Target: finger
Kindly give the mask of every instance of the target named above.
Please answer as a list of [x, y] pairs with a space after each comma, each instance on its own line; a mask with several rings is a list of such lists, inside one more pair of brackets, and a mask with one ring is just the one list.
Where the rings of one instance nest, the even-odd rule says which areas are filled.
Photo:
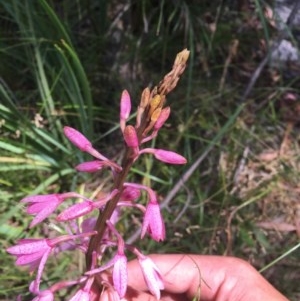
[[[237, 258], [217, 256], [183, 255], [154, 255], [150, 257], [157, 265], [162, 273], [165, 287], [164, 296], [175, 300], [175, 294], [186, 295], [190, 300], [201, 295], [201, 301], [226, 300], [233, 300], [248, 301], [256, 300], [283, 301], [288, 300], [277, 291], [250, 265], [246, 262]], [[147, 291], [147, 287], [144, 281], [141, 270], [137, 261], [133, 261], [128, 264], [129, 277], [128, 282], [129, 287], [127, 300], [149, 300], [147, 299], [140, 299], [133, 295], [133, 292], [143, 291]]]
[[[173, 296], [185, 294], [190, 299], [197, 297], [201, 294], [201, 300], [213, 300], [216, 294], [217, 289], [215, 283], [221, 283], [223, 276], [221, 265], [218, 261], [219, 257], [190, 255], [152, 255], [151, 258], [158, 266], [162, 274], [165, 287], [165, 293]], [[128, 268], [129, 273], [128, 286], [132, 288], [132, 291], [128, 291], [131, 298], [133, 297], [133, 290], [138, 291], [145, 291], [147, 288], [142, 275], [141, 270], [137, 261], [133, 261], [129, 263]], [[203, 285], [202, 274], [205, 274], [205, 281], [208, 285]], [[218, 275], [213, 274], [213, 270], [218, 267]]]

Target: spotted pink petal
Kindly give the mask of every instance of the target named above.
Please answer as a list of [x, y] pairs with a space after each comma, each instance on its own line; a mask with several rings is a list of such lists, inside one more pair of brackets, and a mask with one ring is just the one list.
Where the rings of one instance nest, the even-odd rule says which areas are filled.
[[144, 279], [150, 292], [155, 296], [157, 300], [160, 300], [160, 291], [164, 289], [164, 285], [163, 283], [162, 276], [158, 268], [155, 264], [151, 259], [151, 258], [145, 256], [145, 257], [138, 258], [142, 271]]
[[18, 256], [17, 260], [16, 260], [15, 264], [20, 266], [27, 265], [34, 263], [39, 263], [40, 259], [42, 258], [45, 253], [45, 250], [40, 250], [36, 252], [28, 255], [22, 255]]
[[95, 208], [92, 201], [85, 201], [78, 203], [68, 208], [59, 214], [56, 219], [59, 221], [68, 221], [79, 217], [85, 215], [89, 213]]
[[59, 206], [61, 202], [63, 202], [65, 198], [69, 197], [73, 194], [71, 193], [67, 193], [63, 194], [58, 194], [38, 195], [28, 196], [21, 200], [21, 202], [29, 204], [26, 210], [28, 214], [36, 215], [35, 217], [30, 224], [30, 228], [34, 227], [36, 225], [41, 222], [45, 219]]
[[143, 221], [141, 233], [141, 237], [142, 239], [145, 235], [147, 231], [155, 241], [161, 241], [165, 239], [165, 225], [160, 211], [159, 204], [156, 202], [152, 202], [150, 201], [147, 205], [146, 210]]
[[49, 194], [45, 195], [36, 195], [28, 196], [22, 199], [20, 202], [25, 203], [41, 203], [45, 202], [49, 203], [58, 202], [60, 199], [58, 194]]
[[[30, 224], [30, 228], [34, 227], [35, 226], [39, 223], [40, 223], [44, 220], [57, 208], [58, 204], [52, 203], [51, 203], [42, 209], [42, 208], [42, 206], [36, 206], [35, 209], [36, 209], [39, 207], [41, 207], [42, 210], [39, 212], [38, 213], [31, 222]], [[28, 207], [27, 212], [29, 213], [31, 206], [35, 206], [33, 205], [32, 205]]]
[[17, 245], [7, 248], [7, 252], [13, 255], [28, 255], [37, 252], [46, 250], [50, 247], [46, 239], [22, 239], [20, 240], [19, 240]]
[[124, 297], [127, 289], [127, 280], [128, 276], [127, 265], [127, 259], [125, 255], [121, 255], [117, 254], [115, 259], [116, 259], [113, 270], [113, 281], [114, 287], [118, 293], [121, 299]]

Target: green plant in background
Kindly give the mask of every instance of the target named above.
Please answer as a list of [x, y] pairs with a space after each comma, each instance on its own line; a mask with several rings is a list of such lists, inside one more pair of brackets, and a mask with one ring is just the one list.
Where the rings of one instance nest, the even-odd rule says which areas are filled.
[[[74, 172], [70, 165], [75, 158], [82, 160], [82, 155], [73, 151], [62, 134], [62, 128], [64, 123], [74, 124], [89, 137], [93, 138], [93, 115], [94, 111], [91, 92], [88, 80], [72, 43], [67, 29], [47, 1], [1, 1], [2, 23], [6, 25], [2, 27], [1, 51], [1, 71], [3, 75], [0, 84], [0, 165], [1, 219], [0, 234], [5, 237], [11, 239], [22, 236], [27, 222], [20, 217], [21, 207], [16, 205], [15, 200], [28, 192], [35, 193], [42, 193], [57, 180], [64, 178], [66, 183], [73, 183], [70, 177]], [[23, 222], [12, 223], [12, 218]], [[60, 186], [53, 189], [59, 192]], [[38, 177], [44, 178], [38, 183]], [[7, 257], [2, 253], [1, 258]]]
[[[24, 86], [36, 86], [37, 90], [32, 89], [32, 95], [16, 95], [5, 82], [1, 82], [1, 97], [2, 101], [1, 112], [5, 118], [2, 127], [4, 137], [14, 134], [20, 136], [16, 141], [16, 146], [20, 148], [20, 146], [31, 148], [22, 150], [44, 155], [45, 166], [59, 169], [66, 166], [65, 162], [70, 153], [61, 134], [62, 122], [72, 121], [72, 116], [77, 119], [81, 130], [89, 137], [93, 137], [93, 103], [88, 80], [66, 30], [51, 7], [44, 0], [36, 3], [29, 1], [22, 2], [16, 1], [3, 3], [7, 13], [7, 17], [18, 32], [18, 36], [10, 37], [10, 40], [15, 40], [19, 43], [2, 49], [2, 58], [13, 56], [19, 64], [17, 68], [24, 68], [25, 75]], [[2, 148], [13, 153], [18, 150], [11, 150], [7, 144], [2, 144]], [[32, 105], [39, 104], [39, 109], [35, 108], [32, 112]], [[35, 168], [37, 169], [41, 162], [37, 162]], [[33, 161], [31, 168], [35, 167]], [[12, 138], [9, 142], [15, 142]]]

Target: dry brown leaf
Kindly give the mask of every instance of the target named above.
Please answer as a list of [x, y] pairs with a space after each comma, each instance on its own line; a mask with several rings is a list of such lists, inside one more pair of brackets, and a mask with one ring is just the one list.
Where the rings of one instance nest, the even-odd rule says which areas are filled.
[[270, 230], [274, 230], [284, 232], [289, 232], [294, 231], [296, 230], [296, 226], [288, 223], [282, 222], [276, 222], [272, 221], [274, 222], [260, 222], [256, 223], [257, 226], [264, 229]]
[[267, 150], [263, 152], [257, 156], [257, 159], [261, 161], [265, 161], [269, 162], [275, 160], [278, 156], [278, 151], [272, 150]]

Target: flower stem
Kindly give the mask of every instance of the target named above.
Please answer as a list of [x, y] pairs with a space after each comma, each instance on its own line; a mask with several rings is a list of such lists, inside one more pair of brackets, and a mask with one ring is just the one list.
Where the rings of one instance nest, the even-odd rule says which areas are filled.
[[116, 207], [122, 193], [123, 185], [130, 170], [134, 162], [134, 159], [132, 155], [132, 149], [127, 147], [122, 166], [122, 171], [117, 175], [115, 179], [115, 183], [113, 189], [117, 189], [119, 191], [107, 204], [101, 213], [99, 209], [99, 213], [95, 228], [98, 234], [91, 237], [86, 255], [86, 266], [88, 271], [91, 267], [92, 263], [92, 255], [95, 250], [98, 255], [101, 246], [101, 242], [107, 226], [105, 221], [109, 220], [112, 214]]

